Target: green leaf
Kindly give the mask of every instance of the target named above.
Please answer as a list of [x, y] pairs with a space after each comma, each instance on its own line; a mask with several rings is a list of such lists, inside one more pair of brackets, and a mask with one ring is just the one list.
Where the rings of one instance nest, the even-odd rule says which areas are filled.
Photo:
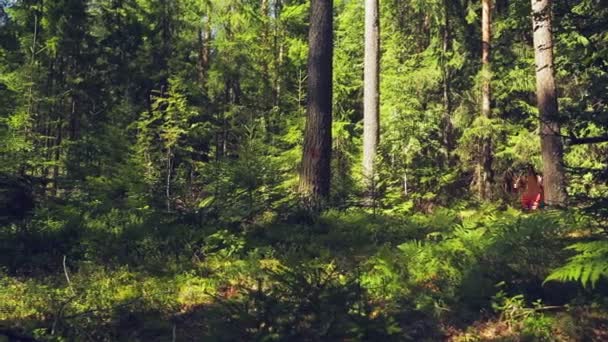
[[215, 200], [215, 196], [209, 196], [201, 201], [198, 206], [198, 208], [202, 209], [207, 208], [212, 205]]

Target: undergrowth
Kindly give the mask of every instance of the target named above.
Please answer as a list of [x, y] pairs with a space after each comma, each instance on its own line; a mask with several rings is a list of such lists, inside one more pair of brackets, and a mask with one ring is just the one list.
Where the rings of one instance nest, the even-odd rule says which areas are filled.
[[466, 327], [481, 319], [494, 319], [508, 327], [513, 334], [538, 340], [549, 339], [561, 315], [592, 300], [605, 287], [606, 265], [605, 241], [590, 232], [589, 219], [574, 211], [547, 211], [529, 214], [510, 209], [501, 211], [494, 207], [450, 209], [439, 209], [430, 215], [373, 214], [357, 209], [327, 211], [312, 223], [298, 223], [267, 213], [245, 224], [224, 224], [219, 220], [165, 216], [142, 209], [127, 211], [115, 209], [82, 214], [66, 206], [39, 211], [31, 221], [1, 228], [2, 269], [0, 273], [0, 331], [7, 336], [26, 336], [45, 341], [80, 340], [323, 340], [434, 340], [446, 338], [452, 329], [467, 330], [459, 338], [472, 338]]

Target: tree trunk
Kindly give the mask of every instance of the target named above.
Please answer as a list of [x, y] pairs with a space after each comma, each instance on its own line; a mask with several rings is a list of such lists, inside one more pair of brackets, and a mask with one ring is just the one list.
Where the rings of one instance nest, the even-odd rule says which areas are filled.
[[299, 190], [306, 205], [315, 210], [320, 209], [323, 201], [328, 197], [330, 189], [330, 178], [332, 106], [332, 92], [333, 18], [333, 0], [312, 0], [311, 4], [309, 36], [307, 116], [304, 138], [303, 156], [300, 174]]
[[208, 4], [206, 7], [205, 19], [203, 24], [198, 30], [198, 57], [197, 64], [198, 78], [201, 89], [204, 91], [206, 90], [207, 80], [207, 76], [210, 62], [211, 38], [211, 11]]
[[449, 12], [449, 0], [444, 0], [443, 2], [445, 19], [444, 17], [443, 34], [442, 54], [443, 90], [443, 105], [444, 109], [442, 121], [442, 140], [446, 153], [446, 158], [445, 162], [448, 166], [452, 165], [452, 152], [454, 149], [452, 117], [452, 103], [450, 94], [451, 90], [451, 72], [448, 57], [448, 53], [452, 48], [452, 42]]
[[60, 163], [62, 143], [63, 119], [61, 113], [57, 121], [56, 128], [56, 132], [53, 162], [54, 160], [53, 171], [53, 181], [52, 196], [56, 197], [58, 194], [59, 185]]
[[206, 25], [198, 29], [198, 43], [199, 47], [197, 64], [198, 78], [199, 84], [202, 89], [206, 89], [206, 80], [207, 72], [209, 61], [209, 49], [210, 31]]
[[[491, 74], [490, 59], [491, 37], [491, 26], [492, 0], [482, 0], [482, 102], [481, 115], [485, 118], [491, 118]], [[492, 143], [490, 137], [483, 137], [481, 145], [481, 153], [477, 169], [477, 190], [479, 198], [484, 199], [490, 199], [492, 195], [493, 172], [492, 169]]]
[[171, 212], [171, 187], [172, 171], [173, 165], [172, 160], [173, 162], [173, 156], [172, 149], [169, 147], [167, 150], [166, 156], [167, 160], [167, 166], [166, 164], [167, 170], [166, 181], [165, 185], [166, 205], [167, 212]]
[[482, 0], [482, 115], [489, 118], [491, 115], [491, 90], [490, 86], [491, 76], [490, 60], [491, 38], [491, 19], [492, 0]]
[[275, 107], [280, 107], [281, 91], [282, 91], [281, 86], [282, 81], [281, 77], [284, 55], [284, 45], [282, 39], [280, 35], [281, 15], [282, 5], [281, 0], [275, 0], [274, 5], [274, 18], [275, 22], [274, 27], [274, 45], [273, 49], [275, 53], [275, 76], [273, 81], [274, 83], [274, 99], [273, 103]]
[[532, 0], [533, 32], [536, 72], [537, 101], [540, 117], [540, 132], [544, 179], [545, 202], [550, 205], [563, 205], [567, 198], [563, 164], [563, 147], [560, 135], [560, 126], [557, 119], [558, 111], [558, 106], [554, 76], [553, 53], [551, 0]]
[[375, 163], [377, 148], [379, 141], [379, 27], [378, 0], [366, 0], [365, 5], [365, 49], [364, 72], [364, 121], [363, 144], [363, 175], [367, 190], [370, 191], [369, 195], [372, 195], [375, 187]]

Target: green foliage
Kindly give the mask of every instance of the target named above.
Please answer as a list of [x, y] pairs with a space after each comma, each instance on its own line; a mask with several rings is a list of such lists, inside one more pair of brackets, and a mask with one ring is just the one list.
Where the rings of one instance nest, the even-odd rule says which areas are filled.
[[[554, 315], [542, 309], [537, 298], [559, 307], [578, 294], [585, 312], [602, 311], [608, 254], [605, 241], [608, 155], [606, 144], [568, 146], [571, 137], [605, 136], [608, 131], [607, 7], [596, 0], [554, 1], [555, 68], [569, 192], [572, 197], [569, 210], [522, 213], [510, 207], [508, 195], [502, 203], [468, 203], [472, 171], [480, 153], [480, 141], [492, 138], [494, 178], [529, 163], [541, 169], [529, 0], [495, 1], [491, 62], [492, 118], [480, 118], [480, 46], [481, 2], [402, 0], [380, 1], [381, 61], [381, 137], [373, 208], [361, 207], [361, 153], [364, 38], [363, 1], [334, 0], [332, 168], [330, 208], [314, 218], [298, 207], [298, 173], [307, 99], [309, 0], [0, 0], [0, 339], [12, 331], [46, 341], [97, 340], [442, 340], [452, 337], [454, 328], [482, 320], [515, 327], [513, 338], [547, 340], [555, 335]], [[565, 309], [564, 320], [583, 327], [568, 336], [597, 337], [593, 319]], [[581, 282], [582, 287], [557, 282]]]
[[551, 341], [554, 333], [553, 329], [555, 324], [555, 319], [542, 313], [543, 304], [540, 300], [535, 301], [532, 307], [527, 307], [525, 297], [520, 294], [512, 296], [507, 296], [505, 292], [501, 290], [493, 297], [492, 306], [494, 310], [500, 313], [500, 321], [506, 323], [508, 328], [517, 332], [524, 340], [545, 341]]
[[586, 287], [588, 286], [595, 287], [600, 279], [608, 277], [608, 242], [603, 241], [583, 242], [569, 246], [567, 249], [575, 251], [577, 254], [569, 259], [566, 264], [556, 269], [546, 278], [546, 282], [553, 280], [562, 281], [577, 281]]
[[457, 222], [453, 221], [456, 217], [441, 212], [425, 226], [425, 235], [417, 241], [412, 241], [399, 245], [398, 250], [383, 249], [367, 261], [366, 272], [362, 276], [362, 284], [374, 295], [383, 298], [414, 298], [417, 308], [436, 315], [445, 315], [446, 309], [457, 303], [466, 304], [464, 311], [490, 305], [486, 300], [494, 294], [493, 284], [503, 281], [513, 284], [511, 290], [523, 290], [540, 287], [549, 270], [565, 258], [559, 250], [564, 243], [558, 241], [562, 233], [571, 229], [572, 220], [566, 215], [550, 213], [527, 216], [514, 212], [506, 212], [496, 217], [490, 209], [471, 217], [462, 211]]

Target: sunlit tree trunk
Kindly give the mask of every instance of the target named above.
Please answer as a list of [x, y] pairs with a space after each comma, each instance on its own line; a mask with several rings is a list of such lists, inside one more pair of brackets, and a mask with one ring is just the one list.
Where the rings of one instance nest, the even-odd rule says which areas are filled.
[[300, 174], [299, 191], [306, 205], [313, 209], [320, 209], [324, 200], [328, 197], [330, 189], [330, 168], [331, 154], [332, 94], [333, 26], [332, 22], [333, 0], [311, 0], [311, 9], [309, 34], [308, 73], [307, 115], [304, 139], [303, 157]]
[[372, 196], [375, 186], [375, 163], [377, 148], [379, 141], [379, 27], [378, 0], [366, 0], [365, 5], [365, 47], [364, 70], [364, 121], [363, 144], [363, 174], [367, 189]]
[[552, 15], [551, 10], [552, 2], [548, 0], [532, 0], [533, 32], [536, 71], [537, 103], [540, 115], [540, 128], [545, 196], [545, 201], [551, 205], [562, 205], [566, 200], [565, 181], [563, 165], [563, 147], [560, 135], [560, 126], [557, 120], [558, 106], [554, 76], [552, 28]]
[[[482, 98], [481, 115], [485, 118], [491, 118], [491, 75], [490, 56], [491, 44], [492, 0], [482, 0], [482, 93]], [[481, 153], [477, 167], [476, 174], [477, 188], [478, 196], [482, 199], [490, 199], [492, 194], [493, 173], [492, 166], [493, 157], [492, 154], [492, 143], [490, 137], [483, 137], [481, 145]]]
[[490, 65], [491, 35], [491, 20], [492, 0], [482, 0], [482, 75], [482, 115], [486, 117], [491, 117], [491, 91], [490, 84], [491, 78], [490, 74], [491, 70]]

